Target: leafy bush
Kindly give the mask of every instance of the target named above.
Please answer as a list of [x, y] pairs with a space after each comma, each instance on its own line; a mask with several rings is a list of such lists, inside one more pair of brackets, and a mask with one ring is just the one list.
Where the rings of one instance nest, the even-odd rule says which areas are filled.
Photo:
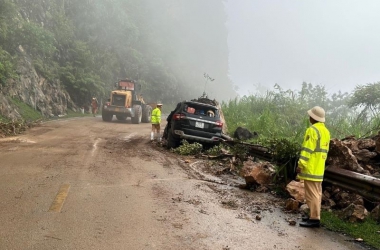
[[21, 28], [17, 29], [13, 38], [15, 46], [22, 45], [27, 52], [35, 56], [44, 58], [45, 59], [51, 59], [55, 51], [56, 51], [54, 34], [45, 29], [39, 25], [35, 23], [31, 22], [24, 22], [21, 26]]
[[182, 145], [174, 149], [172, 149], [172, 152], [182, 155], [195, 155], [199, 154], [202, 150], [203, 147], [202, 144], [195, 142], [190, 144], [187, 140], [183, 140], [181, 141]]
[[39, 74], [43, 75], [46, 79], [53, 80], [57, 78], [59, 74], [58, 75], [59, 70], [59, 66], [57, 63], [57, 62], [49, 60], [44, 60], [43, 58], [36, 57], [33, 61], [33, 66], [34, 64], [35, 69]]
[[340, 139], [350, 135], [355, 135], [359, 138], [365, 136], [376, 134], [380, 127], [380, 99], [375, 94], [371, 95], [369, 99], [363, 98], [368, 92], [378, 93], [380, 88], [380, 82], [372, 84], [368, 84], [364, 87], [358, 88], [351, 96], [347, 93], [334, 93], [329, 95], [322, 86], [303, 83], [300, 91], [284, 90], [275, 84], [274, 90], [270, 90], [263, 94], [259, 93], [222, 103], [223, 112], [230, 132], [232, 133], [240, 126], [256, 132], [262, 137], [269, 138], [289, 138], [290, 141], [301, 143], [306, 129], [310, 125], [306, 111], [316, 105], [323, 107], [326, 112], [326, 126], [330, 131], [331, 137]]
[[247, 159], [249, 153], [249, 149], [247, 145], [237, 144], [231, 147], [228, 147], [229, 152], [241, 159], [243, 159], [241, 160]]
[[205, 151], [205, 154], [215, 156], [220, 155], [222, 151], [222, 147], [223, 148], [221, 144], [217, 145], [215, 145], [215, 146]]
[[41, 113], [37, 111], [33, 108], [25, 103], [17, 99], [14, 98], [10, 100], [14, 105], [18, 107], [18, 111], [24, 120], [29, 122], [31, 121], [35, 121], [41, 119], [42, 117]]
[[296, 141], [286, 138], [274, 138], [270, 139], [262, 139], [258, 140], [258, 144], [262, 145], [269, 148], [273, 154], [274, 156], [274, 160], [278, 162], [286, 162], [290, 159], [298, 156], [298, 155], [300, 151], [300, 144]]
[[10, 54], [5, 51], [0, 47], [0, 85], [5, 86], [8, 79], [10, 78], [14, 78], [16, 77], [16, 73], [13, 61], [13, 59]]

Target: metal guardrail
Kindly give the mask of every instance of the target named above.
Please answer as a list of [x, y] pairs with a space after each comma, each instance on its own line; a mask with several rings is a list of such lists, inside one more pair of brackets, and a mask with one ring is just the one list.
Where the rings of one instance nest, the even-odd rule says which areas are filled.
[[[344, 189], [356, 193], [373, 202], [380, 201], [380, 179], [374, 177], [335, 167], [327, 167], [325, 171], [324, 177], [324, 181]], [[228, 140], [223, 142], [227, 145], [232, 146], [237, 145], [237, 144], [246, 146], [249, 154], [260, 159], [268, 161], [273, 161], [273, 155], [268, 148], [258, 145], [251, 144], [243, 142], [233, 141]]]
[[365, 175], [351, 171], [334, 167], [329, 167], [325, 169], [324, 180], [325, 181], [334, 185], [342, 188], [356, 193], [372, 201], [380, 201], [380, 179], [370, 176]]

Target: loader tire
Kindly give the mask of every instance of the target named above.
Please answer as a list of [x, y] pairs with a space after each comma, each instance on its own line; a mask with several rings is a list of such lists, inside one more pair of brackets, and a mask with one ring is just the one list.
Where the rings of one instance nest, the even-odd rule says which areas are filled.
[[135, 124], [140, 124], [142, 119], [142, 109], [141, 105], [134, 105], [133, 108], [134, 112], [134, 116], [131, 119], [132, 123]]
[[106, 112], [102, 112], [102, 120], [108, 122], [112, 121], [113, 116], [114, 115]]
[[150, 123], [151, 121], [151, 117], [152, 107], [148, 105], [147, 105], [143, 108], [142, 117], [142, 122], [145, 123]]

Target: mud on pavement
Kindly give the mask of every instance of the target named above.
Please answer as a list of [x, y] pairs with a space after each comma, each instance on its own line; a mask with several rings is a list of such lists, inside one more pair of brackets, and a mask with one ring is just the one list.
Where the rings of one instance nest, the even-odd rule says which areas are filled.
[[[328, 231], [322, 228], [310, 229], [298, 227], [301, 215], [283, 212], [284, 200], [270, 193], [262, 193], [239, 189], [239, 185], [244, 184], [244, 180], [236, 175], [226, 172], [215, 162], [207, 160], [180, 156], [167, 150], [155, 142], [151, 142], [141, 137], [136, 136], [132, 138], [109, 139], [104, 147], [111, 154], [115, 152], [121, 153], [126, 156], [135, 155], [146, 161], [158, 161], [162, 168], [167, 170], [171, 178], [160, 179], [160, 176], [152, 175], [152, 181], [155, 181], [153, 191], [160, 204], [167, 207], [167, 211], [163, 214], [157, 215], [157, 220], [164, 224], [170, 235], [174, 235], [183, 249], [368, 249], [363, 246], [342, 235]], [[186, 175], [177, 177], [181, 173]]]
[[[296, 214], [287, 214], [282, 211], [282, 200], [269, 193], [260, 193], [239, 189], [242, 179], [228, 172], [216, 162], [177, 155], [149, 141], [148, 137], [150, 130], [149, 124], [132, 124], [125, 122], [103, 123], [99, 117], [45, 123], [16, 138], [0, 139], [0, 205], [1, 209], [0, 248], [9, 249], [147, 249], [220, 249], [361, 249], [359, 245], [340, 235], [322, 229], [306, 229], [290, 225], [290, 221], [299, 221]], [[60, 213], [47, 212], [62, 184], [71, 185]]]

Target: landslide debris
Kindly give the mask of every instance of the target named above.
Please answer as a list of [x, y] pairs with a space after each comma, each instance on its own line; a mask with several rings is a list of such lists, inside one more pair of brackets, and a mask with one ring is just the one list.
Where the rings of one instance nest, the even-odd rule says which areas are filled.
[[[207, 151], [200, 152], [197, 146], [198, 151], [194, 154], [194, 158], [203, 158], [204, 165], [201, 171], [219, 177], [227, 183], [234, 179], [240, 178], [245, 180], [245, 184], [240, 185], [239, 187], [258, 192], [262, 192], [281, 193], [283, 198], [290, 197], [284, 204], [284, 210], [296, 213], [304, 211], [300, 208], [304, 205], [303, 184], [292, 179], [295, 177], [292, 172], [288, 177], [293, 175], [293, 178], [287, 178], [282, 175], [290, 174], [280, 170], [294, 171], [294, 167], [295, 161], [289, 162], [290, 168], [282, 166], [281, 158], [286, 155], [289, 149], [294, 149], [293, 145], [286, 143], [282, 140], [277, 141], [272, 141], [273, 147], [262, 147], [248, 143], [236, 141], [229, 141]], [[332, 139], [327, 162], [327, 166], [331, 166], [340, 168], [379, 178], [380, 166], [380, 134], [370, 138], [364, 138], [358, 139], [351, 137], [340, 140], [336, 139]], [[342, 219], [353, 221], [361, 221], [365, 218], [370, 216], [375, 220], [380, 221], [379, 214], [380, 203], [375, 201], [369, 201], [359, 195], [330, 184], [324, 183], [322, 202], [323, 209], [337, 211]], [[189, 151], [193, 145], [186, 142], [177, 150]], [[182, 152], [181, 155], [192, 155], [191, 152], [186, 153]], [[294, 159], [294, 150], [290, 150], [292, 155]], [[279, 192], [280, 187], [284, 188]]]
[[0, 138], [2, 138], [10, 136], [14, 136], [22, 133], [28, 129], [36, 125], [39, 122], [33, 122], [17, 121], [14, 121], [10, 122], [0, 122]]

